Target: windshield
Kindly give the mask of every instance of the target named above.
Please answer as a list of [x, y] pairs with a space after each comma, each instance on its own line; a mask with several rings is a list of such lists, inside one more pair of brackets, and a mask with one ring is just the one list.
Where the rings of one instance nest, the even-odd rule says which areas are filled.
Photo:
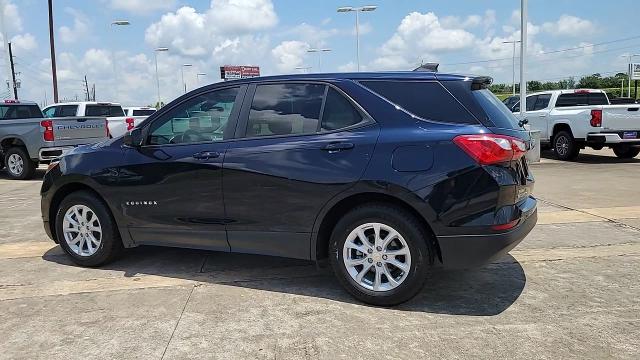
[[510, 129], [520, 129], [518, 120], [508, 108], [505, 104], [500, 101], [490, 90], [485, 89], [471, 91], [475, 99], [486, 113], [490, 120], [494, 123], [496, 127]]

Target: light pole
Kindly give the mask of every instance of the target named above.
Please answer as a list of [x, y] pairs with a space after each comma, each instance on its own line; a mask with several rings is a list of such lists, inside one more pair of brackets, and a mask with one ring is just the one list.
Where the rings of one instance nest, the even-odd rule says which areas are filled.
[[346, 7], [341, 7], [337, 9], [337, 12], [356, 12], [356, 36], [357, 58], [357, 71], [360, 71], [360, 52], [359, 29], [359, 12], [368, 12], [376, 10], [377, 6], [371, 5], [365, 5], [367, 6], [357, 7], [348, 6]]
[[527, 86], [525, 74], [526, 57], [527, 41], [527, 25], [528, 27], [527, 12], [528, 8], [527, 3], [528, 0], [521, 0], [521, 34], [520, 65], [520, 120], [523, 121], [525, 120], [526, 110], [526, 94]]
[[184, 92], [185, 94], [187, 91], [187, 87], [184, 78], [184, 68], [186, 67], [190, 67], [193, 65], [191, 64], [183, 64], [181, 67], [181, 74], [183, 86]]
[[[116, 95], [116, 100], [118, 100], [119, 94], [118, 95], [119, 84], [116, 63], [115, 41], [114, 40], [114, 44], [112, 47], [112, 54], [113, 64], [114, 76]], [[113, 29], [114, 25], [117, 26], [127, 26], [131, 23], [127, 20], [116, 20], [111, 22], [111, 28]]]
[[513, 40], [511, 41], [503, 41], [503, 44], [513, 44], [513, 49], [512, 70], [512, 95], [515, 96], [516, 92], [515, 72], [515, 68], [516, 48], [516, 44], [522, 42], [519, 40]]
[[327, 48], [322, 48], [320, 49], [316, 48], [312, 48], [307, 50], [308, 53], [318, 53], [318, 72], [320, 72], [321, 66], [321, 61], [322, 53], [324, 52], [328, 52], [332, 51], [331, 49]]
[[628, 75], [629, 79], [628, 84], [628, 97], [632, 97], [630, 96], [631, 92], [631, 68], [632, 58], [635, 57], [640, 56], [640, 54], [623, 54], [625, 55], [621, 55], [621, 57], [627, 57], [628, 59]]
[[158, 107], [158, 108], [162, 107], [162, 104], [160, 92], [160, 86], [158, 70], [158, 61], [157, 56], [158, 52], [164, 52], [170, 50], [166, 47], [159, 47], [154, 50], [155, 66], [155, 71], [157, 87]]
[[199, 87], [199, 77], [201, 76], [205, 76], [208, 74], [201, 72], [199, 73], [197, 73], [196, 76], [196, 82]]
[[297, 67], [294, 69], [302, 71], [304, 73], [308, 73], [308, 71], [313, 67], [307, 66], [308, 67], [301, 66], [303, 67]]

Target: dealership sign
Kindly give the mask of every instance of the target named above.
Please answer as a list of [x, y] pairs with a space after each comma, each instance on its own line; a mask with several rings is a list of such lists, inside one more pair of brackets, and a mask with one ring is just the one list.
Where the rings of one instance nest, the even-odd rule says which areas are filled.
[[640, 63], [632, 63], [631, 65], [630, 63], [629, 73], [630, 79], [633, 80], [640, 80]]
[[256, 77], [260, 76], [260, 70], [258, 66], [236, 66], [226, 65], [220, 67], [221, 79], [228, 80], [239, 79]]

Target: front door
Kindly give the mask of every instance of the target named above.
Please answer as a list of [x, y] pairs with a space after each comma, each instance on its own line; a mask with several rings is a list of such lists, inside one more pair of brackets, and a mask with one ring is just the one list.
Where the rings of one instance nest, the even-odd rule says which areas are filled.
[[123, 210], [131, 236], [136, 244], [168, 245], [229, 251], [225, 228], [226, 221], [222, 189], [222, 166], [229, 143], [229, 139], [234, 132], [239, 106], [245, 87], [236, 86], [205, 92], [190, 98], [160, 114], [142, 130], [146, 137], [143, 147], [127, 149], [125, 166], [119, 169], [119, 185]]
[[230, 222], [227, 226], [229, 241], [232, 251], [275, 255], [298, 258], [310, 258], [310, 237], [315, 220], [322, 207], [334, 196], [354, 185], [361, 177], [370, 159], [379, 131], [378, 126], [338, 90], [328, 85], [317, 83], [275, 83], [258, 85], [247, 92], [256, 94], [247, 97], [238, 127], [242, 138], [234, 141], [227, 150], [224, 166], [224, 188], [226, 211]]

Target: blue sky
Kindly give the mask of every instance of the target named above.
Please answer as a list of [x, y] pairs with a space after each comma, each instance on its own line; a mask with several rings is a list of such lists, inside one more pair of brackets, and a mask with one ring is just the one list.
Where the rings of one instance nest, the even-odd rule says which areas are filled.
[[[219, 81], [218, 67], [223, 64], [260, 65], [263, 74], [299, 72], [298, 67], [312, 67], [311, 72], [318, 71], [318, 56], [305, 51], [311, 47], [327, 47], [333, 51], [323, 54], [321, 72], [355, 70], [354, 13], [336, 13], [338, 6], [376, 4], [378, 9], [361, 16], [361, 65], [365, 70], [410, 69], [422, 60], [440, 62], [442, 71], [473, 73], [493, 76], [497, 82], [511, 82], [511, 48], [501, 41], [519, 38], [519, 0], [340, 1], [240, 0], [187, 1], [183, 0], [54, 0], [56, 44], [61, 97], [72, 98], [83, 94], [80, 80], [86, 75], [90, 83], [95, 83], [98, 99], [119, 101], [126, 104], [150, 104], [156, 100], [154, 47], [169, 46], [169, 51], [158, 55], [162, 99], [167, 101], [180, 94], [181, 83], [180, 66], [188, 62], [194, 67], [184, 69], [188, 88], [197, 87], [196, 72], [203, 72], [200, 83]], [[636, 3], [630, 0], [617, 0], [615, 7], [606, 2], [584, 2], [572, 0], [529, 0], [530, 42], [528, 53], [530, 79], [553, 80], [596, 72], [616, 72], [626, 68], [622, 53], [640, 53], [640, 38], [610, 43], [608, 42], [640, 35], [629, 26], [632, 20], [621, 21], [621, 9], [632, 9]], [[6, 0], [5, 18], [8, 37], [12, 39], [24, 97], [40, 102], [51, 101], [50, 68], [46, 2], [42, 0]], [[131, 26], [117, 27], [109, 25], [114, 19], [128, 19]], [[545, 52], [575, 47], [575, 50], [551, 54]], [[114, 76], [113, 55], [118, 76]]]

